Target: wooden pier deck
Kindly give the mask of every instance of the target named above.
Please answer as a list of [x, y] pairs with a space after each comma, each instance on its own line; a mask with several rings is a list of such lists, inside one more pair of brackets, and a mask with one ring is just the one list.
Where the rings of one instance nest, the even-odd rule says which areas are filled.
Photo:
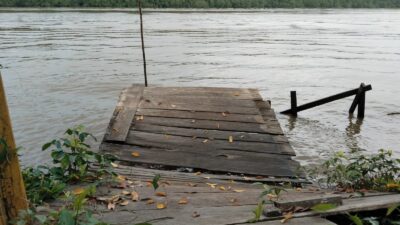
[[283, 133], [269, 102], [264, 101], [256, 89], [236, 88], [182, 87], [145, 87], [137, 85], [133, 85], [122, 92], [121, 96], [100, 149], [104, 152], [116, 155], [122, 161], [131, 165], [145, 165], [157, 168], [167, 168], [171, 169], [188, 168], [215, 173], [224, 173], [291, 178], [298, 177], [299, 164], [291, 158], [295, 153]]

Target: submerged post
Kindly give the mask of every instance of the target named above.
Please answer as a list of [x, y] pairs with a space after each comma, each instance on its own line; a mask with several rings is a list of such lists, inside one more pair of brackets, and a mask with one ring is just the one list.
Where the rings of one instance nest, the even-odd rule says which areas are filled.
[[296, 91], [292, 91], [290, 92], [291, 96], [291, 113], [293, 116], [297, 116], [297, 96]]
[[349, 114], [353, 114], [357, 106], [358, 106], [358, 113], [357, 117], [360, 118], [364, 118], [365, 112], [365, 92], [366, 94], [365, 87], [366, 87], [364, 83], [361, 83], [361, 84], [355, 97], [349, 110]]
[[17, 217], [19, 210], [26, 209], [28, 205], [22, 176], [20, 171], [20, 167], [13, 134], [6, 97], [1, 75], [0, 72], [0, 225], [6, 224], [13, 218]]
[[141, 41], [142, 49], [143, 61], [144, 71], [145, 87], [149, 86], [148, 85], [147, 76], [146, 59], [145, 52], [144, 42], [143, 25], [142, 11], [141, 4], [141, 0], [137, 0], [138, 7], [139, 11], [140, 19], [140, 23]]

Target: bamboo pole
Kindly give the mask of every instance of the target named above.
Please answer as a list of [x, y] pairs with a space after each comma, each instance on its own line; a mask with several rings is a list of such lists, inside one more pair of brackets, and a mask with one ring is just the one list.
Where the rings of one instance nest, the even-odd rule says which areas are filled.
[[144, 37], [143, 30], [143, 24], [142, 9], [141, 0], [137, 0], [138, 7], [139, 11], [140, 19], [140, 24], [141, 42], [142, 49], [143, 63], [144, 71], [145, 87], [147, 87], [148, 86], [147, 75], [146, 55], [145, 54]]
[[0, 72], [0, 138], [4, 140], [5, 144], [4, 143], [0, 145], [0, 154], [8, 157], [1, 157], [4, 159], [0, 163], [0, 198], [1, 196], [0, 205], [0, 225], [7, 224], [6, 222], [16, 217], [17, 217], [19, 210], [27, 209], [28, 205], [24, 184], [20, 170], [20, 167], [18, 157], [16, 150], [16, 146], [13, 134], [6, 97], [1, 74]]

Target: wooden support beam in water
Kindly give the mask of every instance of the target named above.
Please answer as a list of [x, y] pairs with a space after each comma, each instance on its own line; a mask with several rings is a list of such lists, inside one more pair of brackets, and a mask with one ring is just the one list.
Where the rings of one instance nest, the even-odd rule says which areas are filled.
[[[296, 102], [297, 104], [297, 99], [292, 99], [296, 97], [296, 95], [291, 92], [291, 99], [292, 105], [291, 109], [286, 110], [281, 112], [283, 114], [290, 114], [295, 115], [299, 112], [302, 111], [318, 106], [331, 102], [344, 98], [349, 97], [353, 95], [357, 95], [360, 89], [361, 88], [356, 88], [358, 89], [354, 89], [334, 95], [321, 99], [305, 104], [298, 106], [294, 109], [293, 107], [293, 103]], [[368, 91], [372, 90], [372, 86], [371, 85], [367, 85], [362, 87], [362, 93], [360, 97], [360, 101], [364, 100], [365, 102], [365, 92]], [[363, 110], [365, 105], [361, 103], [361, 105], [359, 105], [359, 113], [362, 117], [364, 114]]]
[[359, 118], [363, 118], [365, 113], [365, 84], [363, 83], [359, 86], [358, 92], [355, 97], [349, 110], [349, 114], [353, 114], [357, 106], [358, 106], [358, 113], [357, 117]]
[[0, 73], [0, 141], [0, 165], [0, 225], [6, 225], [9, 221], [17, 216], [19, 210], [26, 209], [28, 205], [25, 191], [24, 184], [20, 170], [20, 167], [13, 134], [6, 97], [1, 75]]

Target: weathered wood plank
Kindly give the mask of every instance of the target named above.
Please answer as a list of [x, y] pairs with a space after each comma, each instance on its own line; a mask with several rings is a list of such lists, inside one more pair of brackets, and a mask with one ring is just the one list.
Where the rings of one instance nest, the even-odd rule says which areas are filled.
[[190, 119], [194, 120], [199, 119], [205, 120], [224, 121], [236, 122], [251, 123], [258, 123], [260, 124], [265, 123], [261, 115], [234, 114], [222, 112], [210, 112], [188, 111], [176, 110], [154, 109], [145, 109], [139, 108], [136, 115], [151, 116], [155, 117], [174, 118]]
[[358, 212], [363, 211], [369, 211], [388, 208], [392, 206], [400, 203], [400, 194], [393, 194], [389, 195], [385, 195], [353, 198], [347, 199], [343, 199], [343, 205], [339, 206], [336, 208], [323, 212], [316, 212], [312, 211], [294, 214], [294, 217], [306, 217], [319, 215], [323, 216], [336, 215], [346, 213]]
[[[291, 219], [284, 224], [295, 225], [334, 225], [336, 224], [326, 219], [319, 217], [307, 217], [305, 218], [299, 218]], [[279, 220], [273, 220], [275, 221], [270, 221], [260, 222], [256, 224], [258, 225], [282, 225], [282, 222]]]
[[143, 120], [136, 120], [135, 124], [143, 123], [163, 126], [174, 127], [188, 128], [203, 129], [217, 130], [228, 131], [247, 132], [256, 133], [271, 134], [282, 135], [283, 134], [282, 130], [275, 127], [271, 127], [267, 124], [256, 124], [237, 122], [222, 121], [202, 120], [183, 119], [169, 118], [168, 119], [160, 117], [148, 117], [143, 117]]
[[[168, 135], [159, 134], [137, 131], [133, 131], [128, 133], [128, 136], [125, 143], [134, 145], [159, 148], [175, 150], [176, 149], [190, 149], [194, 148], [199, 151], [206, 151], [215, 152], [215, 150], [232, 150], [243, 151], [245, 155], [250, 155], [256, 153], [266, 153], [284, 155], [294, 155], [293, 150], [289, 144], [285, 143], [280, 144], [274, 143], [250, 142], [233, 141], [231, 144], [228, 140], [230, 136], [226, 136], [226, 140], [218, 140], [204, 139], [188, 137]], [[284, 157], [283, 155], [278, 157]]]
[[251, 115], [259, 115], [259, 111], [255, 106], [254, 108], [234, 106], [226, 106], [212, 105], [202, 104], [201, 102], [197, 102], [193, 101], [184, 103], [177, 103], [173, 101], [155, 102], [141, 101], [140, 108], [147, 109], [161, 109], [172, 110], [195, 111], [206, 112], [229, 113], [233, 113]]
[[195, 102], [203, 105], [218, 106], [228, 106], [243, 107], [256, 108], [256, 102], [251, 99], [239, 99], [220, 97], [207, 97], [192, 95], [173, 96], [163, 95], [156, 96], [149, 94], [143, 96], [143, 100], [147, 102], [152, 102], [160, 105], [166, 102], [173, 104], [188, 104]]
[[274, 144], [289, 143], [288, 139], [282, 135], [275, 135], [255, 133], [245, 132], [226, 131], [216, 130], [196, 129], [175, 127], [171, 127], [142, 123], [137, 123], [131, 127], [131, 131], [140, 131], [158, 134], [171, 135], [195, 138], [215, 139], [218, 140], [227, 140], [231, 135], [234, 141], [251, 142], [276, 143]]
[[196, 88], [191, 88], [159, 87], [149, 87], [145, 89], [144, 94], [147, 96], [172, 96], [170, 97], [186, 95], [205, 97], [233, 98], [235, 99], [250, 100], [262, 100], [262, 97], [254, 91], [247, 89], [242, 89], [226, 91], [226, 90], [218, 88], [213, 90], [207, 90], [203, 88], [200, 89]]
[[105, 140], [110, 141], [118, 141], [123, 142], [126, 138], [130, 127], [133, 120], [139, 103], [141, 99], [144, 88], [143, 86], [133, 86], [124, 90], [121, 95], [118, 103], [113, 115], [113, 118], [110, 124], [105, 136]]
[[[221, 157], [215, 156], [217, 157], [212, 158], [208, 155], [202, 154], [198, 154], [191, 152], [185, 152], [179, 151], [171, 152], [160, 149], [145, 148], [107, 143], [103, 143], [101, 147], [102, 150], [108, 153], [113, 154], [123, 161], [139, 164], [145, 164], [160, 165], [176, 167], [194, 168], [214, 171], [217, 172], [225, 172], [266, 176], [287, 177], [295, 177], [298, 166], [294, 161], [282, 159], [278, 160], [269, 160], [267, 161], [260, 157], [233, 158]], [[134, 151], [138, 152], [141, 157], [132, 157], [131, 153]]]

